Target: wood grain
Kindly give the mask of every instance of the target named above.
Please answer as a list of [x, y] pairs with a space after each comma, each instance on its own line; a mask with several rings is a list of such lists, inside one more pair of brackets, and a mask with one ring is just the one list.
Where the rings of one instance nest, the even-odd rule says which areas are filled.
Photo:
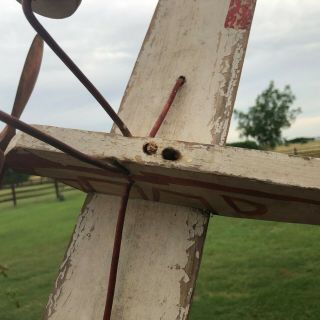
[[[119, 113], [135, 136], [146, 136], [160, 112], [178, 76], [186, 76], [187, 82], [179, 93], [159, 133], [159, 137], [203, 143], [225, 144], [249, 34], [249, 25], [245, 28], [232, 28], [224, 25], [231, 6], [231, 0], [176, 0], [160, 0], [124, 96]], [[198, 210], [141, 200], [132, 200], [129, 205], [125, 227], [117, 287], [112, 319], [162, 319], [179, 320], [187, 318], [197, 278], [208, 221], [208, 215]], [[55, 320], [102, 319], [116, 218], [119, 202], [117, 197], [93, 194], [89, 196], [81, 214], [63, 264], [48, 304], [45, 318]], [[240, 0], [244, 4], [248, 0]]]
[[[177, 141], [155, 138], [125, 138], [118, 135], [42, 126], [36, 126], [40, 130], [55, 137], [77, 149], [101, 160], [115, 160], [130, 171], [136, 183], [131, 193], [131, 199], [137, 198], [151, 201], [168, 203], [205, 210], [221, 215], [245, 218], [316, 224], [320, 224], [320, 159], [294, 157], [276, 153]], [[7, 157], [9, 166], [17, 170], [60, 180], [83, 191], [122, 196], [127, 181], [125, 176], [88, 165], [69, 156], [25, 134], [19, 134], [11, 144]], [[168, 160], [164, 158], [168, 149], [177, 153], [180, 157], [175, 160]], [[146, 147], [151, 144], [156, 152], [148, 154]]]

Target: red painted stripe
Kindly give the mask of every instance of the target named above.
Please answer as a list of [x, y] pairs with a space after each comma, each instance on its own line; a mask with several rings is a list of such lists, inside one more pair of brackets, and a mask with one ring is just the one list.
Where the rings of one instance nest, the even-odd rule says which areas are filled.
[[175, 185], [196, 187], [204, 189], [226, 192], [241, 194], [255, 197], [283, 201], [311, 204], [316, 206], [320, 206], [320, 201], [311, 199], [286, 195], [277, 194], [261, 191], [228, 186], [218, 184], [204, 181], [169, 176], [157, 174], [153, 174], [149, 172], [141, 172], [141, 175], [133, 175], [132, 179], [137, 182], [145, 182], [153, 184], [162, 185]]
[[[232, 208], [233, 208], [236, 213], [241, 214], [252, 216], [264, 215], [264, 214], [268, 213], [268, 209], [265, 205], [250, 201], [250, 200], [227, 196], [226, 195], [222, 195], [223, 198], [228, 205]], [[243, 203], [251, 206], [252, 210], [251, 211], [247, 210], [243, 210], [237, 205], [237, 201], [239, 203]]]
[[227, 16], [225, 22], [225, 28], [239, 29], [243, 29], [245, 30], [249, 28], [251, 24], [253, 17], [256, 0], [231, 0], [230, 5]]

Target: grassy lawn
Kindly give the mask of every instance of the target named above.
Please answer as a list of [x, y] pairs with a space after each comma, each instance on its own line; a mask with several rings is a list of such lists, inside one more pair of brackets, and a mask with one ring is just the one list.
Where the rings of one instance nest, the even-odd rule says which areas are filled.
[[[202, 266], [192, 309], [191, 320], [232, 319], [242, 320], [259, 319], [320, 319], [320, 251], [318, 247], [320, 242], [320, 227], [272, 223], [214, 217], [210, 223]], [[75, 222], [79, 209], [84, 198], [82, 194], [76, 192], [66, 194], [66, 202], [56, 202], [53, 197], [39, 199], [37, 203], [27, 201], [14, 209], [9, 205], [0, 207], [0, 264], [8, 268], [4, 274], [0, 274], [0, 320], [30, 320], [41, 319], [42, 313]]]
[[212, 219], [208, 233], [202, 266], [192, 311], [192, 320], [209, 320], [213, 319], [226, 320], [241, 319], [245, 320], [256, 319], [270, 320], [287, 319], [320, 319], [320, 252], [319, 248], [320, 236], [320, 228], [316, 226], [311, 226], [265, 222], [217, 217]]
[[40, 319], [59, 266], [79, 211], [84, 195], [77, 192], [72, 194], [67, 194], [65, 202], [59, 202], [54, 199], [54, 195], [46, 198], [36, 198], [38, 202], [26, 201], [15, 209], [10, 206], [0, 206], [0, 263], [9, 269], [6, 273], [8, 277], [0, 276], [0, 320], [31, 320]]

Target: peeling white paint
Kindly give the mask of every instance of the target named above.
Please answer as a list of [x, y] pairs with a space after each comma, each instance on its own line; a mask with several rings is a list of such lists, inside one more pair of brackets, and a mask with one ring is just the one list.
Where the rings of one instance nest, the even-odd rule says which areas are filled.
[[[231, 30], [225, 31], [224, 24], [230, 2], [218, 0], [160, 0], [158, 7], [134, 70], [121, 106], [120, 115], [134, 135], [145, 136], [151, 128], [178, 77], [183, 74], [188, 80], [178, 95], [159, 133], [159, 137], [188, 141], [207, 143], [221, 143], [230, 119], [231, 111], [243, 56], [239, 53], [237, 58], [239, 63], [233, 64], [234, 47], [242, 41], [245, 46], [247, 31]], [[195, 256], [203, 249], [204, 237], [208, 219], [198, 211], [162, 204], [138, 201], [130, 201], [124, 233], [113, 318], [127, 320], [148, 319], [183, 320], [187, 318], [200, 259]], [[63, 273], [64, 279], [49, 303], [50, 314], [46, 319], [57, 320], [102, 319], [116, 214], [118, 209], [119, 199], [111, 196], [97, 196], [90, 200], [85, 208], [86, 222], [84, 228], [76, 230], [75, 250], [68, 253], [67, 260], [71, 261], [70, 268]], [[220, 91], [227, 86], [233, 89], [233, 96], [226, 107], [227, 91]], [[85, 236], [89, 225], [94, 227], [90, 239]], [[180, 265], [181, 269], [169, 269], [175, 265]], [[224, 61], [223, 70], [220, 69]], [[231, 110], [225, 113], [226, 108]], [[204, 125], [209, 122], [210, 126]]]

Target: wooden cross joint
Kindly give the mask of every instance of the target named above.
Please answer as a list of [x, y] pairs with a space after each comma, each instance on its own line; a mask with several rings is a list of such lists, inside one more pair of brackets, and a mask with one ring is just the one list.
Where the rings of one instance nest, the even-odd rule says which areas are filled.
[[[35, 18], [33, 11], [55, 19], [70, 16], [78, 7], [80, 0], [22, 0], [27, 19], [52, 49], [91, 93], [116, 123], [110, 134], [35, 125], [38, 132], [54, 137], [70, 149], [58, 149], [24, 134], [16, 135], [5, 150], [6, 166], [33, 174], [55, 178], [89, 194], [84, 205], [47, 306], [45, 319], [56, 320], [95, 319], [146, 319], [185, 320], [188, 316], [202, 255], [210, 213], [235, 217], [314, 224], [320, 224], [320, 159], [300, 158], [267, 152], [224, 147], [230, 123], [255, 7], [256, 0], [160, 0], [121, 104], [120, 110], [117, 115], [108, 103], [74, 63], [62, 50]], [[105, 305], [109, 270], [113, 260], [113, 241], [115, 237], [118, 214], [127, 204], [120, 196], [128, 195], [132, 185], [124, 230], [118, 277], [112, 314], [106, 316]], [[185, 88], [174, 101], [174, 107], [169, 110], [178, 89], [183, 83]], [[40, 60], [38, 54], [38, 62], [31, 78], [35, 81]], [[61, 151], [67, 150], [78, 150], [78, 157]], [[181, 74], [172, 93], [167, 101], [172, 85]], [[0, 168], [4, 161], [0, 145]], [[32, 90], [26, 90], [25, 104]], [[116, 165], [116, 169], [110, 168], [110, 164]]]
[[[315, 224], [320, 224], [320, 159], [294, 157], [276, 153], [169, 140], [157, 138], [125, 138], [117, 135], [51, 127], [37, 126], [38, 129], [65, 142], [74, 148], [102, 161], [115, 160], [128, 169], [135, 184], [131, 194], [132, 198], [197, 208], [221, 215], [246, 218]], [[7, 150], [7, 160], [10, 167], [32, 174], [54, 178], [85, 192], [121, 196], [127, 184], [126, 176], [120, 173], [110, 172], [84, 163], [25, 134], [20, 134], [14, 138]]]

